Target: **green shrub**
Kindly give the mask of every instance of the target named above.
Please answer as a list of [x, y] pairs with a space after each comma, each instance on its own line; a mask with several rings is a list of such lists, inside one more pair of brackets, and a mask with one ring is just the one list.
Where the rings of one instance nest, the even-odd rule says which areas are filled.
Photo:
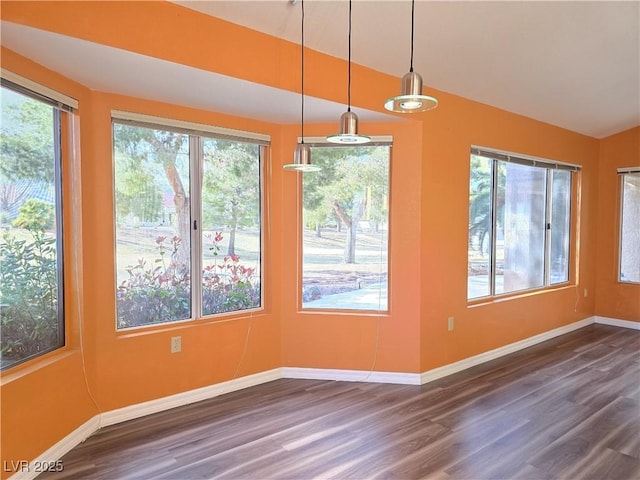
[[222, 232], [216, 232], [209, 250], [214, 255], [214, 263], [205, 267], [203, 271], [202, 281], [203, 281], [202, 302], [203, 314], [208, 315], [242, 310], [259, 307], [261, 303], [261, 291], [260, 282], [254, 279], [255, 269], [241, 265], [239, 255], [233, 254], [219, 258], [220, 252], [220, 244], [223, 239]]
[[[141, 258], [136, 265], [127, 267], [128, 278], [118, 286], [117, 297], [117, 316], [118, 328], [125, 328], [191, 318], [191, 280], [187, 268], [167, 259], [167, 248], [176, 253], [182, 240], [178, 237], [174, 237], [166, 244], [167, 238], [162, 236], [155, 239], [160, 256], [151, 264]], [[216, 260], [213, 265], [206, 266], [203, 271], [203, 313], [207, 315], [253, 308], [260, 305], [260, 284], [253, 279], [254, 269], [245, 267], [240, 264], [240, 258], [236, 255], [226, 256], [218, 262], [219, 244], [223, 237], [221, 233], [217, 233], [211, 250]]]
[[58, 344], [59, 335], [58, 326], [58, 316], [56, 242], [55, 238], [47, 238], [42, 230], [32, 230], [30, 240], [19, 240], [7, 230], [3, 233], [0, 247], [0, 346], [3, 363], [7, 361], [18, 361], [38, 353], [50, 350]]
[[50, 229], [53, 226], [55, 218], [55, 211], [53, 205], [34, 198], [24, 201], [24, 203], [19, 209], [19, 216], [13, 221], [13, 226], [33, 231]]

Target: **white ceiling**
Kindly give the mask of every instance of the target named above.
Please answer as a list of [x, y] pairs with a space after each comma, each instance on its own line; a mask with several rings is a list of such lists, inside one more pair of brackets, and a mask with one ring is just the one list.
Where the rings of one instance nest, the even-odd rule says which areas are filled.
[[[640, 1], [616, 2], [558, 2], [417, 1], [414, 68], [424, 77], [426, 94], [431, 87], [475, 100], [588, 135], [600, 138], [640, 124]], [[294, 123], [300, 120], [300, 95], [170, 62], [3, 21], [0, 32], [2, 45], [82, 83], [92, 89], [163, 101], [280, 123]], [[352, 61], [401, 78], [409, 69], [411, 3], [407, 0], [354, 0], [353, 8]], [[287, 0], [269, 1], [207, 1], [174, 2], [296, 43], [300, 42], [300, 2], [293, 6]], [[305, 0], [305, 45], [340, 58], [347, 58], [348, 1]], [[310, 122], [336, 121], [346, 106], [306, 96], [305, 119]], [[363, 121], [387, 121], [395, 116], [354, 108]]]
[[[415, 32], [414, 69], [423, 76], [425, 85], [530, 117], [588, 135], [600, 138], [640, 124], [640, 1], [598, 1], [419, 1], [415, 5]], [[407, 0], [354, 0], [352, 8], [352, 61], [400, 77], [409, 70], [411, 2]], [[268, 1], [234, 1], [179, 1], [175, 3], [263, 32], [295, 42], [300, 42], [300, 1], [292, 7], [288, 0]], [[305, 45], [340, 58], [347, 58], [348, 1], [305, 0]]]
[[[226, 76], [152, 57], [8, 22], [2, 20], [0, 27], [2, 45], [94, 90], [114, 93], [235, 115], [270, 122], [286, 124], [299, 122], [301, 111], [301, 98], [299, 94]], [[338, 118], [345, 108], [342, 104], [305, 96], [305, 122], [322, 122], [335, 121], [338, 130]], [[363, 109], [353, 108], [361, 119], [369, 122], [382, 121], [395, 121], [395, 117]]]

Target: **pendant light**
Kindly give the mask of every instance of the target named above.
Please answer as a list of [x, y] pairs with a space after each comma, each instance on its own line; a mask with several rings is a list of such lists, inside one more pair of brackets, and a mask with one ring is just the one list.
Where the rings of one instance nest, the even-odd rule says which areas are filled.
[[414, 43], [414, 28], [415, 6], [415, 0], [412, 0], [411, 25], [411, 50], [410, 69], [409, 73], [405, 74], [402, 79], [402, 86], [401, 95], [388, 99], [384, 106], [387, 110], [399, 113], [411, 113], [427, 111], [437, 107], [438, 101], [434, 97], [428, 96], [422, 94], [422, 78], [419, 74], [414, 72], [413, 67]]
[[349, 0], [349, 15], [348, 38], [348, 106], [347, 111], [342, 114], [340, 118], [340, 133], [332, 135], [326, 137], [327, 141], [332, 143], [349, 144], [360, 144], [367, 143], [371, 141], [370, 137], [358, 134], [358, 118], [356, 114], [351, 111], [351, 22], [352, 2]]
[[[298, 144], [294, 153], [294, 163], [283, 165], [283, 169], [301, 172], [313, 172], [321, 170], [321, 168], [312, 164], [311, 161], [311, 151], [309, 146], [304, 143], [304, 0], [302, 0], [301, 3], [301, 85], [301, 142]], [[290, 0], [291, 5], [295, 5], [296, 1]]]

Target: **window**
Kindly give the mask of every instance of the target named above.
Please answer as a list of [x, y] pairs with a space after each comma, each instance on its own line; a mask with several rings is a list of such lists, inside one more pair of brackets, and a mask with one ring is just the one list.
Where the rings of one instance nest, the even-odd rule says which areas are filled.
[[626, 169], [620, 172], [622, 186], [621, 192], [620, 248], [619, 273], [619, 282], [640, 283], [640, 172], [640, 168]]
[[0, 144], [0, 278], [1, 365], [4, 369], [64, 346], [62, 245], [61, 170], [60, 130], [61, 112], [50, 100], [3, 79], [0, 94], [2, 133]]
[[141, 124], [113, 119], [117, 282], [117, 325], [119, 329], [183, 320], [261, 307], [261, 145], [250, 138], [224, 138], [178, 128]]
[[303, 175], [303, 219], [302, 306], [306, 309], [387, 310], [388, 271], [389, 185], [389, 170], [390, 144], [370, 146], [345, 147], [316, 144], [311, 149], [314, 164], [322, 167], [322, 171]]
[[468, 260], [468, 299], [500, 295], [568, 282], [571, 221], [572, 171], [577, 171], [578, 167], [519, 157], [481, 149], [473, 148], [470, 161], [469, 231]]

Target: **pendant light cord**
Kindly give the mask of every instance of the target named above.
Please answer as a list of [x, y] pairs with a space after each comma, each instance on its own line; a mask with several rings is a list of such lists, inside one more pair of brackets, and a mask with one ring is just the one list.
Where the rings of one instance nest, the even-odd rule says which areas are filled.
[[415, 4], [415, 0], [412, 0], [411, 22], [411, 39], [410, 60], [410, 72], [414, 71], [413, 67], [414, 49], [414, 30]]
[[304, 4], [304, 0], [301, 0], [301, 13], [302, 11], [301, 20], [301, 143], [304, 144], [304, 56], [304, 19], [305, 15]]
[[347, 111], [351, 111], [351, 22], [352, 2], [353, 1], [349, 0], [349, 14], [348, 37], [348, 107]]

